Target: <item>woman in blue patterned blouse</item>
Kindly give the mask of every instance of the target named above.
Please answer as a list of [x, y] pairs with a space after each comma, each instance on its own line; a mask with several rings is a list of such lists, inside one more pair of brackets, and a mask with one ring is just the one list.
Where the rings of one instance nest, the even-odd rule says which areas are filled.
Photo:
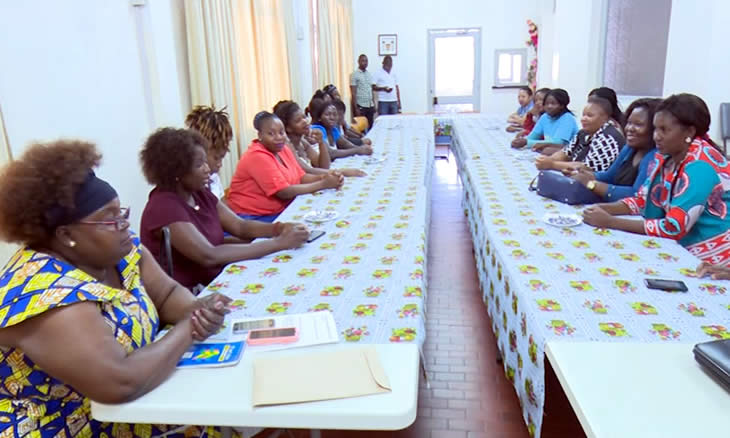
[[[129, 230], [129, 209], [121, 207], [116, 191], [92, 172], [102, 159], [92, 144], [76, 141], [32, 145], [20, 159], [11, 163], [0, 176], [0, 233], [4, 239], [23, 245], [0, 273], [0, 382], [0, 437], [147, 437], [165, 434], [170, 437], [218, 435], [218, 430], [210, 428], [100, 423], [91, 418], [89, 400], [112, 404], [131, 401], [154, 389], [172, 373], [182, 355], [195, 340], [204, 340], [221, 328], [229, 299], [217, 294], [199, 300], [162, 271], [151, 254]], [[153, 342], [161, 324], [171, 324], [172, 328], [163, 339]]]

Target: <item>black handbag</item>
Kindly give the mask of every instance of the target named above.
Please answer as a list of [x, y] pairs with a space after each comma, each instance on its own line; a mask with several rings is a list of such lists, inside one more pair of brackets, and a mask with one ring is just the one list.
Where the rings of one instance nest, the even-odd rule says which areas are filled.
[[693, 349], [695, 360], [706, 370], [715, 377], [720, 384], [730, 391], [730, 339], [718, 340], [700, 343], [695, 345]]
[[[561, 172], [552, 170], [541, 171], [536, 178], [530, 183], [530, 190], [536, 190], [539, 195], [545, 197], [564, 203], [571, 205], [593, 204], [603, 201], [600, 197], [587, 188], [580, 182], [572, 178], [565, 176]], [[536, 180], [536, 188], [534, 186]]]

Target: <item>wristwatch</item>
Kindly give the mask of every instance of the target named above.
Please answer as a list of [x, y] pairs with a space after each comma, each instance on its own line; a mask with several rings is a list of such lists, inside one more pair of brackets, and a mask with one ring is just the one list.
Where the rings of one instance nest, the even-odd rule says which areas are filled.
[[586, 185], [587, 188], [592, 191], [596, 188], [596, 180], [590, 180]]

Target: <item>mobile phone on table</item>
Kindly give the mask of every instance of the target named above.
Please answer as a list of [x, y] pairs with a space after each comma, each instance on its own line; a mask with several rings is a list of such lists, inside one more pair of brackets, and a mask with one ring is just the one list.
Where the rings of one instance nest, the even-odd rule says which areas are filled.
[[325, 231], [321, 230], [312, 230], [309, 235], [307, 242], [310, 243], [325, 235]]
[[237, 321], [233, 323], [233, 334], [240, 334], [245, 333], [251, 330], [258, 329], [273, 328], [275, 324], [274, 319], [267, 319], [254, 320], [242, 321]]
[[650, 278], [645, 279], [645, 284], [648, 288], [672, 292], [687, 292], [688, 288], [684, 282], [677, 280], [656, 279]]
[[299, 337], [297, 327], [288, 327], [284, 328], [262, 329], [250, 330], [246, 341], [248, 345], [259, 345], [280, 344], [296, 342]]

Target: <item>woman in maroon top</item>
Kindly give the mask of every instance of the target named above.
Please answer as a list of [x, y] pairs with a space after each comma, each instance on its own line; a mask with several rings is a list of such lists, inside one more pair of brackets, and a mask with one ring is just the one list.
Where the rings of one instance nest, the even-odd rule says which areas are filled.
[[[237, 216], [207, 188], [210, 172], [207, 162], [208, 141], [195, 130], [162, 128], [148, 138], [140, 154], [144, 174], [149, 183], [156, 186], [151, 192], [141, 220], [141, 240], [159, 261], [161, 256], [160, 251], [161, 227], [169, 226], [174, 268], [173, 277], [184, 286], [196, 291], [214, 279], [225, 265], [235, 261], [258, 258], [277, 251], [301, 246], [308, 237], [308, 230], [301, 224], [279, 223], [271, 224], [255, 221], [243, 220]], [[226, 243], [224, 231], [239, 239], [236, 243]], [[241, 243], [261, 237], [273, 238], [250, 243]]]

